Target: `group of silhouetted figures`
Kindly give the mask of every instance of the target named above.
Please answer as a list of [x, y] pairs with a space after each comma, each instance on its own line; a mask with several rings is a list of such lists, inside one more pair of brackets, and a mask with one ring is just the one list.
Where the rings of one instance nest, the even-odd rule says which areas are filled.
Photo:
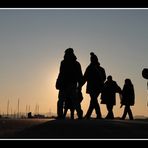
[[[99, 104], [97, 99], [99, 95], [101, 95], [100, 100], [101, 98], [101, 104], [106, 104], [106, 106], [108, 113], [105, 118], [108, 119], [114, 119], [113, 108], [114, 105], [116, 105], [116, 93], [119, 93], [121, 101], [121, 108], [123, 105], [125, 106], [123, 114], [121, 118], [121, 119], [125, 119], [125, 118], [127, 114], [129, 115], [129, 119], [133, 120], [133, 115], [130, 106], [133, 106], [135, 102], [135, 97], [134, 88], [132, 83], [130, 79], [126, 78], [125, 81], [125, 85], [124, 83], [123, 89], [120, 88], [116, 81], [114, 81], [111, 75], [107, 76], [107, 79], [106, 77], [106, 73], [104, 68], [100, 66], [100, 64], [96, 55], [92, 52], [90, 54], [90, 63], [86, 69], [83, 76], [80, 63], [78, 62], [76, 57], [72, 48], [69, 48], [65, 50], [64, 59], [61, 61], [59, 74], [56, 83], [56, 87], [59, 91], [57, 105], [57, 111], [58, 119], [64, 119], [66, 116], [68, 109], [70, 110], [70, 118], [74, 120], [74, 113], [76, 110], [78, 118], [79, 119], [89, 119], [91, 116], [94, 109], [95, 109], [97, 119], [102, 119], [102, 116]], [[86, 87], [86, 91], [90, 96], [90, 102], [89, 107], [86, 114], [84, 115], [81, 107], [81, 103], [83, 99], [83, 95], [81, 91], [83, 86], [86, 82], [87, 83]]]

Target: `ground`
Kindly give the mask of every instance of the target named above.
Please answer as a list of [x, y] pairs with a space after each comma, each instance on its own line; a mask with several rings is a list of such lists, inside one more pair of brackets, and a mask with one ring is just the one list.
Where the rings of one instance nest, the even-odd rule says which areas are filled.
[[6, 119], [8, 120], [0, 120], [0, 138], [3, 139], [3, 138], [10, 139], [63, 139], [114, 139], [148, 139], [148, 121], [147, 119], [125, 120], [114, 119], [114, 120], [101, 119], [79, 120], [72, 120], [68, 119], [64, 120], [46, 119], [30, 119], [10, 120]]

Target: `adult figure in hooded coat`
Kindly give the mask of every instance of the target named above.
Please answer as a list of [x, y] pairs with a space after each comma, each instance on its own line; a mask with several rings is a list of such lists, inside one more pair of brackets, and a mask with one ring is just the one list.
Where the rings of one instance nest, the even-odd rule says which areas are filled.
[[84, 72], [83, 83], [84, 85], [86, 81], [87, 82], [86, 91], [90, 96], [90, 104], [87, 112], [85, 116], [86, 119], [89, 119], [94, 109], [95, 109], [96, 114], [96, 118], [101, 119], [99, 118], [103, 118], [102, 117], [99, 104], [97, 99], [101, 91], [104, 84], [104, 82], [106, 79], [106, 74], [104, 68], [100, 66], [100, 64], [96, 55], [92, 52], [90, 54], [90, 63], [86, 69], [85, 74]]
[[83, 112], [81, 108], [80, 104], [76, 103], [77, 98], [77, 89], [79, 89], [82, 82], [82, 72], [80, 63], [78, 62], [76, 57], [72, 48], [69, 48], [65, 50], [65, 52], [64, 59], [61, 61], [59, 74], [56, 83], [56, 89], [60, 90], [59, 91], [57, 106], [57, 114], [59, 119], [64, 118], [63, 114], [65, 102], [67, 100], [69, 101], [71, 105], [70, 110], [71, 108], [71, 117], [73, 120], [74, 116], [74, 109], [76, 109], [77, 113], [79, 118], [82, 118], [82, 114]]
[[122, 95], [121, 106], [123, 105], [125, 106], [123, 114], [121, 118], [121, 119], [125, 119], [125, 118], [128, 113], [130, 120], [131, 120], [135, 119], [133, 117], [132, 111], [130, 107], [131, 105], [132, 107], [135, 103], [135, 96], [134, 87], [130, 79], [125, 79], [125, 83], [122, 90]]
[[120, 93], [121, 95], [121, 89], [116, 82], [116, 81], [113, 80], [111, 75], [110, 74], [107, 78], [107, 81], [106, 81], [102, 90], [101, 97], [101, 104], [106, 104], [106, 105], [108, 112], [107, 116], [104, 118], [109, 119], [114, 119], [113, 106], [116, 105], [116, 93]]

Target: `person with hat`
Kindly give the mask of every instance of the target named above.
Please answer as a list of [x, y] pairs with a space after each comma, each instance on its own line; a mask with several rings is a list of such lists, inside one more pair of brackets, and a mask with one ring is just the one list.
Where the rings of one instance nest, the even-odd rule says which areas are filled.
[[101, 93], [101, 99], [100, 97], [101, 101], [101, 104], [106, 104], [106, 106], [108, 113], [105, 118], [106, 119], [114, 119], [113, 107], [116, 105], [116, 93], [119, 93], [119, 96], [121, 96], [121, 89], [119, 85], [118, 85], [116, 81], [115, 82], [110, 74], [107, 78], [107, 79], [104, 84], [104, 86]]
[[87, 112], [84, 118], [87, 119], [89, 119], [94, 109], [95, 109], [96, 113], [96, 117], [97, 119], [101, 119], [102, 117], [99, 104], [97, 99], [99, 95], [100, 94], [103, 87], [104, 83], [106, 79], [106, 75], [105, 70], [103, 67], [101, 67], [97, 57], [92, 51], [90, 54], [90, 63], [86, 69], [84, 75], [83, 80], [83, 84], [84, 86], [85, 82], [87, 82], [86, 91], [90, 96], [90, 104]]
[[125, 106], [123, 114], [121, 118], [122, 119], [124, 120], [126, 117], [126, 115], [129, 115], [129, 119], [132, 120], [134, 119], [133, 116], [132, 110], [131, 110], [130, 106], [134, 106], [135, 102], [135, 95], [134, 86], [131, 80], [132, 79], [126, 78], [125, 81], [122, 91], [122, 95], [121, 106], [125, 105], [123, 106]]
[[[58, 99], [57, 104], [57, 111], [58, 119], [60, 119], [65, 118], [68, 107], [69, 108], [71, 112], [71, 119], [74, 119], [74, 111], [76, 108], [77, 114], [79, 119], [82, 118], [83, 111], [82, 110], [80, 104], [76, 103], [77, 97], [77, 92], [79, 88], [80, 90], [80, 86], [82, 82], [82, 72], [80, 63], [77, 60], [76, 56], [75, 56], [73, 48], [69, 48], [65, 50], [64, 59], [61, 61], [59, 73], [56, 83], [56, 89], [60, 90], [59, 91]], [[64, 110], [65, 108], [65, 112]]]

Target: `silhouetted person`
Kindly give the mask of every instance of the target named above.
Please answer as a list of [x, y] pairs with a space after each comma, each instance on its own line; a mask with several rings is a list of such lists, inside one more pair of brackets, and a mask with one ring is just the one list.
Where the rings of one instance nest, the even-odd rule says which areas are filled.
[[[79, 86], [82, 82], [82, 72], [80, 63], [75, 59], [77, 59], [72, 48], [69, 48], [65, 50], [64, 60], [61, 61], [59, 74], [56, 83], [56, 87], [59, 91], [57, 106], [57, 111], [58, 117], [59, 119], [64, 117], [63, 114], [63, 108], [66, 100], [68, 100], [69, 101], [71, 105], [71, 110], [76, 109], [77, 113], [79, 118], [82, 118], [82, 111], [81, 107], [77, 104], [75, 100], [76, 100], [77, 96], [77, 92], [76, 92], [79, 87], [80, 89], [80, 86]], [[72, 116], [71, 118], [73, 118]]]
[[[147, 79], [148, 80], [148, 68], [144, 68], [142, 71], [142, 74], [143, 78]], [[147, 91], [148, 89], [148, 81], [147, 82]], [[147, 102], [147, 107], [148, 105], [148, 100]]]
[[[142, 74], [143, 78], [147, 79], [148, 80], [148, 68], [144, 68], [142, 71]], [[147, 83], [147, 90], [148, 88], [148, 82]]]
[[121, 95], [121, 89], [116, 82], [117, 81], [113, 81], [112, 76], [109, 75], [107, 78], [107, 80], [104, 85], [101, 95], [101, 104], [106, 104], [106, 105], [108, 112], [107, 116], [104, 118], [109, 119], [114, 119], [113, 108], [114, 105], [116, 105], [116, 93], [120, 93]]
[[97, 57], [92, 51], [90, 54], [91, 55], [90, 58], [90, 63], [88, 67], [87, 67], [85, 72], [84, 75], [83, 80], [84, 80], [83, 84], [85, 84], [85, 82], [87, 82], [86, 91], [90, 96], [90, 104], [87, 112], [85, 116], [85, 119], [89, 119], [94, 109], [95, 109], [95, 110], [97, 117], [95, 118], [102, 118], [102, 117], [99, 104], [97, 99], [99, 95], [104, 84], [104, 82], [106, 79], [106, 74], [104, 68], [101, 67]]
[[[76, 92], [76, 98], [73, 105], [73, 101], [72, 100], [67, 98], [65, 101], [64, 110], [64, 115], [63, 115], [65, 119], [68, 109], [70, 109], [71, 115], [71, 119], [74, 119], [74, 112], [77, 107], [79, 110], [77, 113], [77, 115], [79, 118], [77, 119], [82, 119], [83, 112], [81, 108], [81, 103], [83, 99], [83, 97], [82, 93], [80, 89], [77, 89]], [[76, 108], [74, 105], [75, 103], [77, 106]], [[79, 114], [80, 112], [80, 116]]]
[[143, 78], [148, 79], [148, 68], [144, 68], [142, 71], [142, 74]]
[[130, 106], [133, 106], [135, 102], [135, 96], [134, 87], [130, 79], [125, 79], [125, 83], [123, 87], [122, 94], [122, 96], [121, 105], [125, 105], [124, 112], [121, 119], [125, 119], [125, 118], [128, 113], [130, 120], [133, 120], [133, 116]]

